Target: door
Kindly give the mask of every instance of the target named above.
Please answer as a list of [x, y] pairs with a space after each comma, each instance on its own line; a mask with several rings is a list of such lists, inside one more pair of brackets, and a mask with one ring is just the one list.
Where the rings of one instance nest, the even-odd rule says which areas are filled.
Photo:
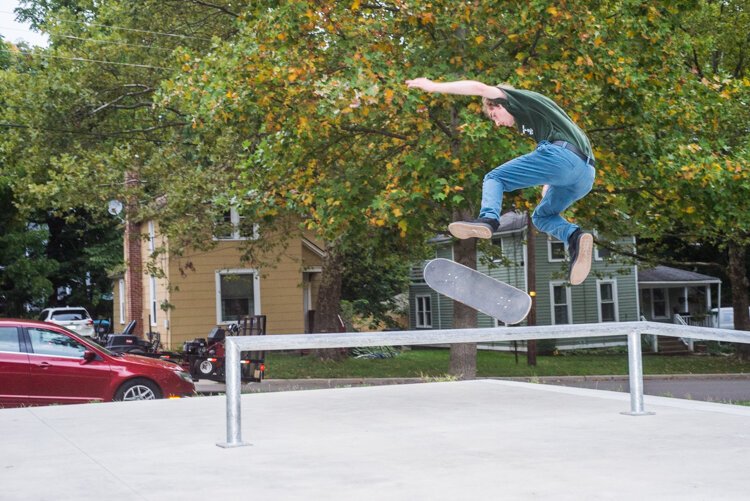
[[13, 407], [27, 404], [29, 399], [30, 370], [29, 365], [29, 358], [21, 346], [20, 329], [13, 326], [0, 326], [0, 407]]
[[66, 333], [42, 328], [27, 328], [28, 342], [30, 343], [29, 358], [31, 381], [29, 392], [32, 402], [41, 404], [56, 403], [62, 404], [95, 401], [107, 398], [110, 381], [110, 365], [98, 355], [94, 360], [84, 361], [83, 354], [89, 348]]
[[311, 322], [309, 316], [309, 312], [312, 308], [312, 289], [310, 277], [310, 273], [303, 273], [303, 301], [304, 323], [304, 333], [311, 333]]

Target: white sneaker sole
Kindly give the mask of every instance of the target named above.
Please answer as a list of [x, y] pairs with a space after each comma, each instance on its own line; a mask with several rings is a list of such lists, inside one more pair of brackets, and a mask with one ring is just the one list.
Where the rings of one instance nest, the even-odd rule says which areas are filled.
[[579, 249], [577, 258], [575, 263], [571, 263], [570, 281], [571, 285], [579, 285], [586, 279], [590, 271], [593, 251], [593, 235], [586, 233], [579, 238]]
[[456, 222], [449, 224], [448, 229], [453, 236], [459, 239], [477, 238], [486, 239], [490, 239], [492, 236], [492, 230], [487, 226], [465, 222]]

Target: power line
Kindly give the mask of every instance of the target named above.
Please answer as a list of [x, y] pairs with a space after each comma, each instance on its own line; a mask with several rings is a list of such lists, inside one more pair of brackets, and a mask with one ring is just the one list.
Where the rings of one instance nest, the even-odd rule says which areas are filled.
[[108, 44], [120, 46], [136, 47], [143, 48], [153, 49], [165, 51], [171, 51], [175, 49], [165, 47], [142, 44], [135, 44], [129, 43], [95, 39], [91, 38], [86, 38], [78, 37], [70, 35], [59, 35], [63, 38], [82, 41], [88, 41], [96, 43], [104, 44]]
[[[199, 40], [212, 42], [212, 39], [208, 38], [181, 34], [161, 32], [139, 29], [129, 28], [120, 26], [103, 24], [84, 21], [80, 21], [67, 19], [59, 20], [59, 21], [76, 24], [87, 26], [93, 26], [125, 31], [153, 34], [156, 35]], [[4, 11], [0, 11], [0, 13], [11, 14], [15, 14], [14, 12]]]
[[[109, 44], [121, 46], [136, 47], [161, 50], [166, 51], [173, 51], [175, 48], [166, 47], [157, 45], [135, 44], [131, 43], [108, 40], [80, 37], [69, 34], [66, 34], [57, 34], [58, 37], [63, 38], [82, 41], [88, 41], [101, 44]], [[21, 32], [27, 32], [27, 31], [0, 26], [0, 30], [5, 30]], [[50, 35], [46, 34], [44, 35], [48, 36]]]
[[67, 60], [79, 62], [87, 62], [100, 64], [104, 64], [152, 69], [165, 70], [171, 70], [172, 68], [142, 64], [132, 63], [127, 63], [93, 59], [78, 57], [71, 57], [55, 56], [39, 52], [33, 52], [20, 50], [17, 52], [8, 52], [9, 54], [24, 55], [44, 58], [45, 59], [54, 59]]
[[[100, 133], [81, 130], [59, 129], [35, 126], [17, 123], [0, 122], [0, 128], [20, 129], [71, 135], [79, 135], [89, 137], [109, 139], [117, 139], [121, 138], [127, 141], [141, 141], [159, 144], [179, 144], [191, 146], [200, 146], [199, 144], [186, 141], [162, 140], [133, 136], [128, 134], [151, 132], [149, 129], [104, 132]], [[178, 126], [184, 124], [169, 124], [169, 126]]]

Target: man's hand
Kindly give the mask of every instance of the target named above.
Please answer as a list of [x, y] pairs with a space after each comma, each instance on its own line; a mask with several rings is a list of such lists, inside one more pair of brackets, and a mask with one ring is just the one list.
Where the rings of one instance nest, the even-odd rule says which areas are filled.
[[415, 88], [423, 90], [427, 92], [433, 92], [435, 87], [435, 83], [431, 80], [427, 78], [420, 77], [415, 79], [407, 80], [406, 83], [408, 88]]

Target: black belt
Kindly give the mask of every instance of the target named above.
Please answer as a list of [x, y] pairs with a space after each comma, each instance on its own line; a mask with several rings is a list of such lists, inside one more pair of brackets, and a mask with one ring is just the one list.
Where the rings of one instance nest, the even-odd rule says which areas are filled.
[[589, 157], [582, 152], [574, 145], [568, 142], [564, 141], [553, 141], [551, 144], [557, 145], [569, 150], [575, 154], [579, 157], [585, 162], [593, 167], [595, 165], [595, 161], [593, 157]]

